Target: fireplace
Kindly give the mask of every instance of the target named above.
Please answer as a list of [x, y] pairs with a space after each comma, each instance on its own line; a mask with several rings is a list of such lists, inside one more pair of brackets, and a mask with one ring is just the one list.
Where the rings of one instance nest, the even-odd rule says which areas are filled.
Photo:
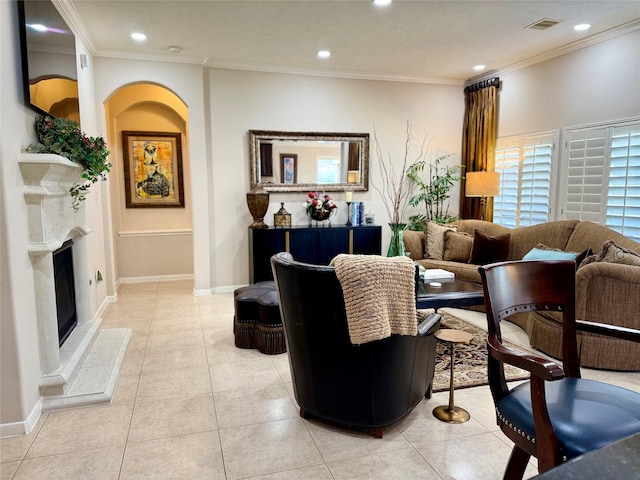
[[[84, 211], [73, 210], [69, 189], [82, 174], [81, 167], [60, 156], [49, 154], [35, 154], [23, 153], [20, 158], [20, 166], [24, 184], [24, 195], [28, 210], [29, 238], [28, 249], [33, 267], [41, 369], [41, 385], [50, 381], [44, 377], [63, 375], [69, 358], [77, 358], [76, 350], [81, 341], [72, 339], [86, 330], [86, 325], [92, 323], [89, 302], [89, 278], [86, 237], [91, 230], [85, 225]], [[58, 319], [63, 322], [59, 330]], [[60, 348], [67, 336], [69, 340]], [[89, 338], [84, 343], [91, 343]]]
[[59, 249], [53, 252], [54, 275], [56, 299], [56, 305], [58, 332], [59, 346], [62, 346], [64, 342], [77, 324], [77, 316], [73, 256], [73, 240], [67, 240]]

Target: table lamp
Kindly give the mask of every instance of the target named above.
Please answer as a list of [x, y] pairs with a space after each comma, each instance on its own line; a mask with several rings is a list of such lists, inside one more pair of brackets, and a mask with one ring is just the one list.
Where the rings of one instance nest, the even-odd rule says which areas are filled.
[[465, 195], [467, 197], [481, 197], [481, 213], [480, 220], [484, 220], [486, 211], [486, 198], [496, 196], [499, 194], [500, 181], [500, 174], [497, 172], [478, 171], [474, 172], [468, 172], [465, 176], [466, 180]]

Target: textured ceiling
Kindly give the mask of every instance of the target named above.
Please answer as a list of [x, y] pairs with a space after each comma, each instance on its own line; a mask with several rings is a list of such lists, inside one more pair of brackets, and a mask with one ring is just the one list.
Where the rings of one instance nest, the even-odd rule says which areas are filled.
[[[176, 0], [172, 1], [60, 0], [55, 2], [95, 55], [203, 64], [215, 67], [281, 72], [293, 72], [345, 77], [389, 79], [458, 84], [479, 74], [471, 68], [477, 64], [485, 64], [488, 70], [504, 70], [536, 62], [619, 33], [640, 28], [640, 1], [422, 1], [396, 0], [386, 8], [375, 7], [370, 0], [316, 1]], [[523, 28], [543, 18], [562, 20], [560, 24], [543, 31]], [[134, 43], [129, 36], [134, 30], [143, 32], [149, 37], [145, 43]], [[572, 27], [578, 23], [592, 23], [592, 28], [584, 33], [576, 33]], [[329, 49], [333, 54], [326, 61], [315, 58], [318, 49]], [[179, 46], [184, 50], [179, 54], [168, 53], [168, 46]]]

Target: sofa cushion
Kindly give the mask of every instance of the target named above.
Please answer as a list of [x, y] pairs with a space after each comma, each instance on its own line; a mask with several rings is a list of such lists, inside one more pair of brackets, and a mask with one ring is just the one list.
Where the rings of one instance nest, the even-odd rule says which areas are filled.
[[581, 221], [576, 226], [566, 246], [565, 250], [570, 251], [584, 251], [587, 247], [591, 247], [594, 252], [600, 251], [604, 243], [608, 241], [612, 241], [619, 246], [636, 252], [640, 254], [640, 243], [622, 235], [602, 225], [588, 221]]
[[456, 231], [458, 227], [451, 225], [445, 225], [432, 221], [427, 221], [425, 224], [425, 258], [429, 258], [439, 260], [443, 260], [444, 248], [444, 236], [447, 231]]
[[474, 234], [473, 246], [469, 263], [477, 265], [481, 265], [508, 260], [509, 254], [509, 248], [511, 235], [507, 233], [502, 235], [490, 236], [486, 235], [480, 231], [476, 230]]
[[640, 255], [632, 250], [617, 245], [612, 241], [608, 241], [604, 243], [601, 251], [586, 258], [582, 263], [582, 265], [586, 265], [595, 262], [619, 263], [634, 266], [640, 266]]
[[470, 261], [473, 244], [473, 236], [464, 232], [446, 231], [445, 234], [445, 247], [443, 257], [443, 259], [449, 261], [462, 262], [466, 263]]
[[425, 236], [423, 231], [405, 230], [403, 233], [403, 240], [405, 247], [405, 252], [410, 253], [410, 257], [414, 260], [418, 260], [423, 259], [424, 255], [424, 250]]

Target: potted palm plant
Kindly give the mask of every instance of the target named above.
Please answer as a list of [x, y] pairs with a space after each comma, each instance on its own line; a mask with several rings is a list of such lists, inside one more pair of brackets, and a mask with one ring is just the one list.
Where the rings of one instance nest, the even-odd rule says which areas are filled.
[[410, 222], [409, 229], [414, 230], [423, 230], [425, 220], [431, 220], [441, 223], [449, 223], [457, 220], [457, 217], [449, 215], [450, 192], [454, 185], [463, 178], [464, 165], [442, 165], [440, 164], [452, 155], [447, 153], [437, 158], [431, 163], [427, 164], [426, 159], [421, 159], [408, 167], [407, 177], [412, 184], [416, 193], [409, 198], [409, 205], [413, 207], [424, 206], [424, 213], [410, 216]]

